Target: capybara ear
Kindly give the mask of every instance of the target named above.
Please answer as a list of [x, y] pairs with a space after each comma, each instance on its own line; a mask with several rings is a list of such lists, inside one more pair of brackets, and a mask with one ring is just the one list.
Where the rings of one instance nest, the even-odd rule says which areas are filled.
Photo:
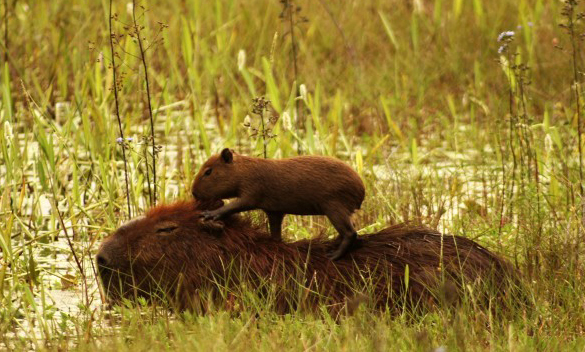
[[227, 163], [231, 163], [233, 160], [233, 155], [232, 151], [228, 148], [224, 148], [221, 153], [221, 157], [224, 162]]
[[203, 201], [199, 200], [196, 200], [196, 209], [201, 211], [208, 210], [214, 210], [219, 208], [223, 206], [224, 204], [223, 200], [207, 200]]

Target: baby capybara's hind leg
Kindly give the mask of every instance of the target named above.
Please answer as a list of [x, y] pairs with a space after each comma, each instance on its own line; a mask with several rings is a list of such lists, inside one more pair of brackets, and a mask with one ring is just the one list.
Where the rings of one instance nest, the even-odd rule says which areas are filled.
[[282, 222], [285, 214], [280, 212], [269, 212], [267, 211], [266, 213], [268, 217], [269, 224], [271, 235], [272, 238], [280, 240], [282, 237], [281, 232]]
[[351, 220], [351, 213], [341, 206], [332, 206], [326, 210], [325, 214], [328, 218], [339, 234], [341, 241], [337, 249], [327, 256], [332, 260], [340, 259], [344, 255], [345, 255], [357, 237], [357, 233], [353, 227]]

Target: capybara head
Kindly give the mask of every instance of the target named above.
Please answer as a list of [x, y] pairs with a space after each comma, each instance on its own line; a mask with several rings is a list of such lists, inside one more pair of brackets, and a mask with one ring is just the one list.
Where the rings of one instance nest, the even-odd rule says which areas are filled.
[[[224, 229], [221, 223], [205, 221], [200, 217], [201, 210], [212, 210], [222, 206], [224, 202], [200, 202], [190, 201], [151, 209], [146, 215], [127, 222], [105, 239], [99, 248], [96, 258], [99, 275], [108, 297], [116, 301], [122, 298], [134, 298], [141, 296], [150, 299], [157, 298], [168, 299], [176, 290], [180, 276], [188, 272], [204, 273], [204, 269], [196, 269], [200, 263], [208, 263], [215, 260], [207, 249], [212, 249], [218, 242], [218, 235]], [[196, 248], [198, 243], [205, 243], [201, 248]], [[198, 277], [192, 277], [194, 281]]]
[[[113, 299], [143, 297], [154, 299], [161, 297], [179, 309], [193, 309], [203, 311], [231, 296], [238, 300], [245, 300], [254, 295], [279, 312], [289, 312], [304, 307], [314, 311], [322, 306], [334, 312], [346, 306], [346, 302], [364, 292], [370, 301], [370, 307], [382, 310], [401, 311], [401, 302], [421, 306], [434, 306], [444, 296], [458, 297], [472, 285], [475, 299], [491, 302], [491, 296], [481, 295], [482, 290], [474, 285], [486, 283], [503, 302], [512, 301], [517, 295], [511, 291], [509, 282], [517, 282], [518, 274], [511, 265], [471, 240], [462, 237], [447, 235], [442, 236], [429, 229], [397, 225], [376, 233], [361, 235], [347, 254], [337, 261], [328, 260], [327, 253], [339, 243], [321, 237], [288, 243], [271, 238], [269, 234], [239, 216], [228, 217], [222, 222], [206, 221], [201, 218], [201, 211], [219, 207], [222, 203], [179, 202], [174, 204], [157, 206], [149, 211], [142, 217], [125, 224], [104, 240], [97, 255], [99, 274], [107, 295]], [[450, 288], [441, 294], [440, 287]], [[245, 302], [237, 305], [246, 306]]]
[[237, 170], [237, 161], [234, 160], [234, 153], [229, 148], [224, 148], [221, 153], [211, 156], [202, 166], [195, 178], [192, 187], [192, 193], [195, 198], [199, 200], [207, 200], [232, 198], [237, 196], [238, 179]]

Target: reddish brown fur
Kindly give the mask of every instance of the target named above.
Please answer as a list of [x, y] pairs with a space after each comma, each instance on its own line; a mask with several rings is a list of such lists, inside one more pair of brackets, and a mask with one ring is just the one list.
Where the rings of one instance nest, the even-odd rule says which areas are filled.
[[[409, 302], [425, 306], [436, 303], [441, 294], [439, 287], [455, 287], [455, 296], [459, 296], [461, 287], [473, 286], [474, 297], [484, 297], [476, 284], [480, 282], [492, 287], [500, 298], [510, 294], [510, 278], [517, 281], [517, 273], [510, 265], [474, 242], [462, 237], [438, 234], [432, 230], [401, 225], [388, 228], [377, 233], [360, 236], [356, 244], [347, 255], [337, 261], [327, 260], [326, 253], [337, 244], [333, 241], [319, 238], [288, 243], [276, 240], [249, 222], [237, 216], [228, 217], [221, 228], [216, 222], [204, 221], [200, 216], [202, 207], [190, 202], [181, 202], [170, 205], [160, 206], [148, 211], [146, 216], [122, 226], [102, 243], [97, 256], [100, 276], [110, 298], [143, 296], [151, 298], [161, 292], [181, 309], [206, 309], [209, 303], [208, 298], [216, 299], [226, 292], [238, 296], [238, 289], [244, 286], [264, 299], [272, 292], [274, 308], [279, 312], [286, 312], [303, 307], [313, 310], [323, 303], [332, 311], [339, 311], [347, 299], [363, 293], [374, 308], [400, 310], [400, 297], [407, 297]], [[408, 266], [409, 274], [408, 290], [405, 296], [405, 271]]]
[[192, 188], [192, 193], [195, 198], [201, 200], [239, 198], [231, 203], [206, 215], [211, 218], [218, 219], [242, 211], [254, 209], [262, 209], [268, 214], [272, 237], [281, 238], [281, 225], [284, 214], [309, 215], [326, 215], [343, 239], [337, 251], [332, 255], [335, 260], [342, 256], [349, 247], [357, 235], [351, 222], [351, 214], [362, 205], [365, 194], [364, 185], [358, 174], [348, 166], [337, 159], [320, 156], [303, 156], [278, 160], [255, 158], [236, 154], [225, 148], [221, 154], [215, 155], [205, 162], [196, 176]]
[[[256, 208], [299, 215], [325, 215], [324, 208], [327, 203], [334, 202], [351, 213], [361, 207], [365, 194], [365, 188], [358, 174], [345, 164], [337, 159], [320, 156], [304, 156], [275, 160], [250, 157], [233, 153], [233, 163], [227, 164], [216, 154], [206, 161], [195, 178], [192, 189], [194, 197], [202, 200], [244, 197]], [[204, 179], [203, 175], [208, 168], [213, 168], [213, 173]]]

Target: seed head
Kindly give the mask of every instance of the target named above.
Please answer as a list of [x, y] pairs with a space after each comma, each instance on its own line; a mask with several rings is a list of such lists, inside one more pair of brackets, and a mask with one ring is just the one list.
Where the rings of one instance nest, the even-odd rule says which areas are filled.
[[285, 111], [282, 115], [282, 124], [284, 129], [287, 130], [291, 130], [292, 128], [291, 117], [289, 112], [287, 111]]
[[4, 124], [4, 136], [8, 146], [9, 145], [10, 145], [14, 137], [13, 132], [12, 126], [8, 120], [6, 120]]
[[299, 92], [302, 100], [306, 100], [307, 98], [307, 89], [304, 83], [299, 86]]
[[246, 60], [246, 54], [244, 50], [242, 48], [240, 51], [239, 49], [237, 60], [238, 70], [241, 71], [245, 68]]

